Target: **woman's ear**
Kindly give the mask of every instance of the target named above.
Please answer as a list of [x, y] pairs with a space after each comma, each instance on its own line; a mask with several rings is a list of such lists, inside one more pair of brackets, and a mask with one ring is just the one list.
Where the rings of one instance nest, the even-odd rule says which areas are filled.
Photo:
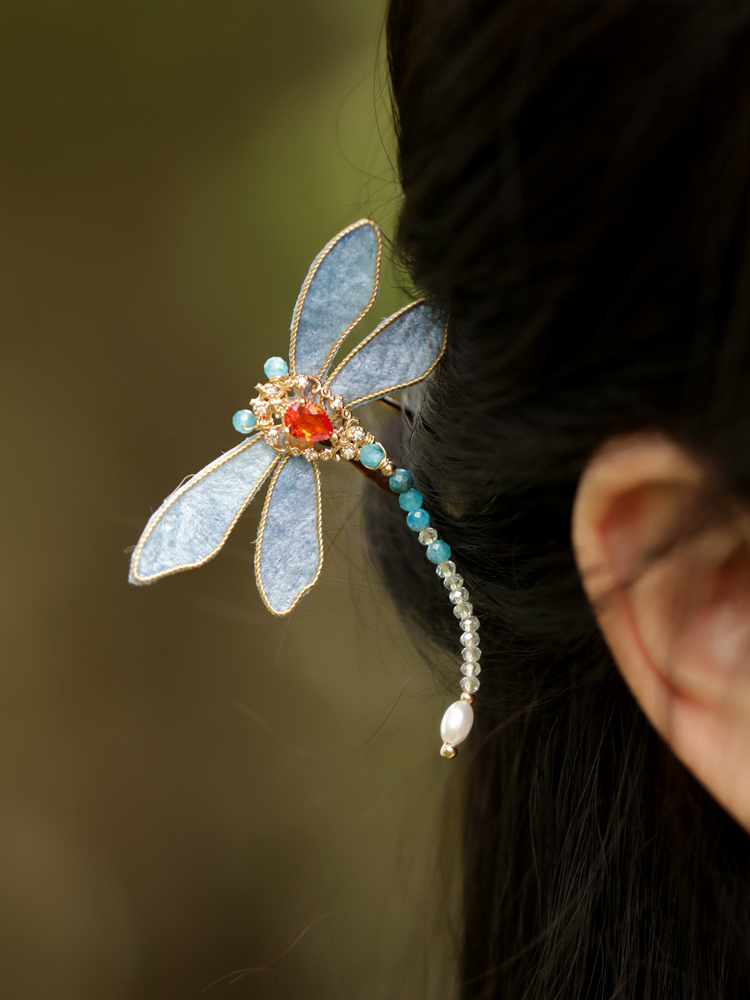
[[676, 755], [734, 818], [750, 832], [750, 516], [739, 506], [707, 511], [709, 472], [676, 443], [660, 434], [640, 434], [611, 440], [592, 457], [580, 480], [573, 510], [572, 536], [576, 560], [584, 587], [616, 663], [642, 710]]

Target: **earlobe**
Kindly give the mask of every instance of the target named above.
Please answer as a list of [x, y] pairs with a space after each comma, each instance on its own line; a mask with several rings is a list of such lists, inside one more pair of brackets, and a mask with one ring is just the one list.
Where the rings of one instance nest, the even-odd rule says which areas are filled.
[[686, 766], [745, 827], [750, 830], [750, 779], [745, 774], [750, 745], [750, 557], [745, 530], [747, 515], [735, 516], [728, 509], [706, 511], [705, 499], [710, 476], [706, 468], [677, 444], [661, 434], [642, 434], [610, 440], [590, 461], [580, 481], [573, 512], [572, 538], [582, 582], [616, 663], [644, 713]]

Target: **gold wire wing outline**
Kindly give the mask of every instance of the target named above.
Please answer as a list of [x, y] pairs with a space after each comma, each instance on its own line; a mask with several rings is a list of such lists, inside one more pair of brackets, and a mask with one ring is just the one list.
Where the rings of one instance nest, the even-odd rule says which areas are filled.
[[[326, 387], [330, 387], [334, 380], [348, 362], [361, 350], [380, 333], [405, 313], [427, 301], [425, 297], [408, 304], [387, 318], [370, 334], [364, 339], [347, 355], [327, 378], [324, 383]], [[388, 394], [418, 383], [428, 376], [435, 368], [445, 352], [447, 343], [448, 319], [446, 318], [443, 334], [442, 346], [431, 366], [422, 374], [412, 379], [353, 400], [344, 400], [345, 404], [349, 409]]]
[[260, 559], [264, 533], [269, 507], [276, 482], [283, 468], [291, 458], [296, 458], [300, 456], [285, 456], [275, 470], [267, 491], [259, 524], [255, 550], [254, 565], [256, 583], [261, 597], [267, 609], [276, 617], [284, 617], [292, 612], [299, 602], [316, 584], [322, 571], [324, 553], [322, 523], [322, 503], [320, 474], [317, 461], [310, 463], [315, 475], [316, 516], [318, 553], [318, 566], [313, 580], [298, 594], [293, 603], [286, 611], [280, 612], [274, 609], [271, 605], [262, 583], [260, 571]]
[[327, 356], [317, 376], [322, 379], [338, 349], [349, 334], [361, 321], [374, 303], [378, 295], [381, 270], [382, 246], [382, 234], [380, 228], [371, 219], [364, 219], [352, 224], [333, 237], [318, 255], [311, 268], [299, 293], [292, 320], [289, 358], [291, 375], [297, 374], [296, 367], [295, 349], [300, 318], [308, 290], [322, 263], [340, 240], [350, 233], [364, 226], [368, 226], [375, 232], [377, 243], [375, 269], [372, 294], [367, 304], [356, 318], [339, 337]]
[[138, 583], [147, 584], [188, 569], [198, 568], [214, 558], [222, 548], [241, 515], [266, 482], [270, 473], [278, 463], [278, 457], [272, 460], [266, 472], [247, 497], [230, 524], [217, 547], [208, 555], [197, 561], [169, 569], [148, 577], [140, 577], [136, 570], [142, 551], [153, 531], [176, 501], [200, 481], [244, 451], [263, 440], [262, 435], [256, 434], [249, 440], [232, 449], [206, 467], [177, 489], [165, 500], [158, 512], [160, 516], [147, 525], [131, 557], [130, 575]]

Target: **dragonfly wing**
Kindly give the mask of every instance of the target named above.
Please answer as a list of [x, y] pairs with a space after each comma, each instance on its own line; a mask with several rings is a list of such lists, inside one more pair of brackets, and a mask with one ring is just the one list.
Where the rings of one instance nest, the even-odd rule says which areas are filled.
[[322, 565], [323, 555], [320, 484], [317, 464], [296, 455], [283, 460], [276, 471], [268, 491], [260, 524], [255, 557], [256, 580], [262, 597], [269, 610], [276, 615], [285, 615], [293, 609], [301, 598], [316, 583]]
[[149, 583], [167, 575], [202, 565], [218, 553], [241, 514], [262, 485], [280, 456], [258, 434], [223, 455], [194, 476], [174, 492], [151, 517], [133, 553], [130, 569], [130, 582], [137, 584]]
[[333, 395], [342, 397], [349, 409], [420, 381], [432, 371], [445, 350], [447, 326], [447, 317], [424, 299], [407, 306], [385, 320], [346, 357], [328, 379], [327, 384]]
[[294, 311], [291, 330], [290, 358], [292, 373], [313, 375], [323, 378], [335, 353], [345, 337], [369, 310], [377, 295], [379, 282], [382, 238], [379, 228], [372, 221], [365, 219], [352, 225], [333, 238], [315, 259], [300, 292]]

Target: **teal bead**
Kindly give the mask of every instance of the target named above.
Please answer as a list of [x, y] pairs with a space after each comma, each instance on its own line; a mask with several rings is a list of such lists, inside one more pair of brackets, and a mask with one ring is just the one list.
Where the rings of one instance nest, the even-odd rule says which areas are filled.
[[423, 503], [423, 496], [418, 490], [410, 489], [399, 496], [399, 504], [402, 509], [406, 511], [415, 511], [421, 508]]
[[248, 434], [256, 427], [257, 421], [252, 411], [247, 409], [243, 409], [236, 412], [232, 419], [233, 426], [239, 433]]
[[430, 525], [430, 516], [428, 512], [422, 508], [410, 512], [407, 516], [406, 521], [409, 528], [415, 532], [419, 532]]
[[385, 450], [379, 443], [372, 443], [362, 446], [359, 452], [359, 460], [363, 466], [369, 469], [377, 469], [385, 458]]
[[394, 493], [401, 494], [411, 489], [413, 482], [412, 474], [407, 469], [396, 469], [389, 479], [389, 487]]
[[270, 379], [284, 377], [290, 372], [286, 361], [280, 357], [275, 356], [268, 359], [264, 365], [264, 371], [266, 376]]
[[437, 540], [429, 545], [426, 550], [427, 559], [434, 564], [439, 564], [449, 559], [451, 554], [450, 546], [442, 540]]

